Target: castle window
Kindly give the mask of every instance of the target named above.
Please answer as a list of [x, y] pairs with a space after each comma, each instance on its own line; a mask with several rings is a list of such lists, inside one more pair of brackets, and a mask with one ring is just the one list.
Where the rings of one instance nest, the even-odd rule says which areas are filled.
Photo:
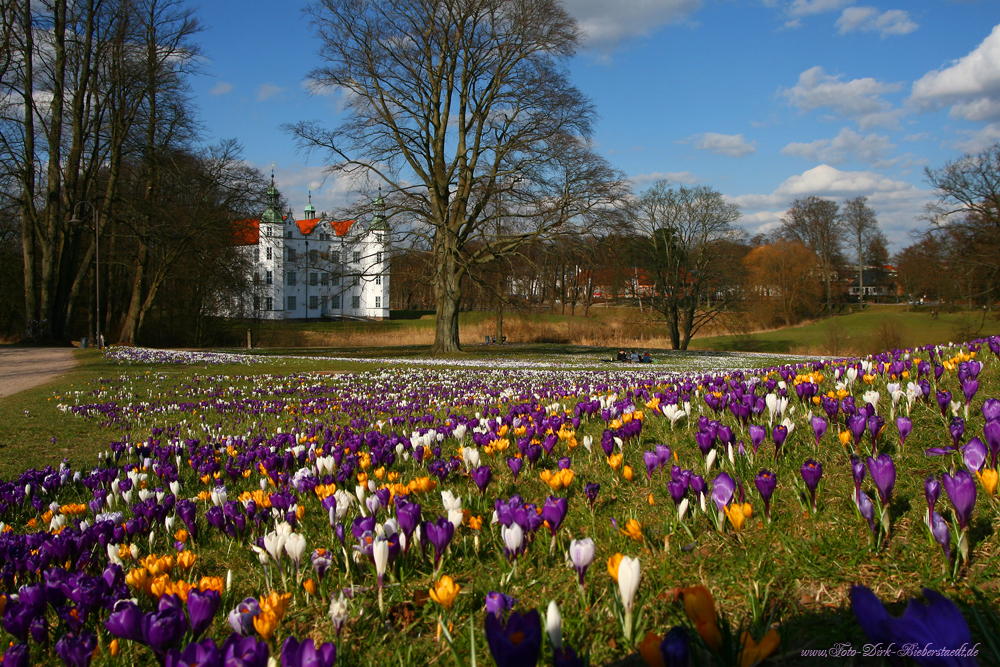
[[267, 261], [272, 259], [272, 248], [267, 246], [266, 251], [266, 257]]
[[353, 262], [356, 263], [360, 262], [361, 258], [361, 252], [359, 251], [353, 251]]
[[259, 248], [255, 248], [254, 251], [255, 262], [259, 262], [260, 260], [260, 252]]
[[316, 286], [318, 283], [318, 277], [319, 279], [318, 273], [312, 272], [309, 275], [309, 284], [312, 286]]
[[326, 286], [329, 284], [329, 280], [330, 278], [329, 273], [325, 272], [322, 272], [320, 278], [320, 282], [322, 286]]
[[331, 285], [335, 286], [339, 286], [340, 284], [340, 277], [336, 275], [332, 276], [331, 277]]
[[292, 237], [292, 231], [290, 230], [289, 229], [286, 233], [286, 238], [291, 239]]
[[376, 255], [376, 262], [380, 264], [383, 260], [383, 254], [380, 250]]
[[287, 261], [291, 262], [296, 260], [296, 252], [295, 248], [293, 248], [289, 247], [288, 249], [287, 247]]
[[318, 296], [311, 295], [309, 298], [309, 309], [317, 309], [319, 302]]
[[286, 277], [286, 285], [291, 286], [296, 286], [296, 272], [287, 272]]
[[292, 311], [296, 310], [297, 305], [295, 296], [289, 296], [286, 298], [287, 302], [287, 306], [286, 310]]
[[375, 306], [376, 310], [381, 308], [381, 297], [376, 295], [375, 300]]
[[375, 284], [377, 285], [381, 285], [381, 278], [382, 278], [381, 274], [379, 274], [375, 276]]
[[352, 299], [352, 306], [350, 306], [354, 309], [359, 309], [360, 307], [360, 296], [353, 296]]
[[271, 297], [266, 297], [265, 300], [265, 304], [266, 310], [273, 310], [273, 298]]
[[266, 271], [265, 276], [265, 281], [267, 285], [272, 285], [273, 283], [273, 272], [271, 271]]
[[340, 255], [339, 251], [331, 251], [330, 256], [330, 261], [335, 264], [339, 264], [340, 260]]
[[309, 251], [309, 257], [310, 263], [314, 265], [317, 263], [319, 255], [319, 251], [315, 249]]
[[340, 295], [335, 295], [331, 297], [331, 308], [336, 309], [341, 309], [341, 299]]

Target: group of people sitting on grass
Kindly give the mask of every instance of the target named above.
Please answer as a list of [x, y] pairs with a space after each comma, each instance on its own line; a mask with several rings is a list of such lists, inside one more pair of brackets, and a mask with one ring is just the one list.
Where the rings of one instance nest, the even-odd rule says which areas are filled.
[[628, 352], [622, 348], [618, 353], [615, 361], [626, 363], [653, 363], [653, 360], [647, 350], [641, 353], [635, 350]]

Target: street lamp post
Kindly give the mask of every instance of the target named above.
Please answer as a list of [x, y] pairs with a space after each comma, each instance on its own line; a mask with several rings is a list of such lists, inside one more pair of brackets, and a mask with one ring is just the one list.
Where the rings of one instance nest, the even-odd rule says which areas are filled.
[[100, 303], [99, 298], [100, 294], [99, 285], [99, 212], [89, 200], [84, 200], [79, 202], [75, 205], [73, 217], [69, 222], [72, 224], [79, 224], [82, 222], [77, 216], [77, 210], [81, 204], [87, 204], [91, 208], [94, 219], [95, 241], [95, 344], [100, 350], [102, 347], [100, 329]]

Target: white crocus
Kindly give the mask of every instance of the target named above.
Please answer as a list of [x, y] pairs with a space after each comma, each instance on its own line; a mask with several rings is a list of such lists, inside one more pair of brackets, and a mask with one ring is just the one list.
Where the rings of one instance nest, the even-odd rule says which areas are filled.
[[118, 545], [113, 544], [109, 543], [106, 547], [109, 563], [121, 566], [124, 566], [124, 562], [122, 560], [118, 555], [119, 549]]
[[510, 554], [515, 554], [519, 552], [523, 545], [524, 539], [524, 532], [518, 523], [512, 523], [510, 527], [503, 526], [501, 530], [501, 536], [505, 547]]
[[618, 568], [618, 585], [622, 604], [625, 610], [625, 623], [624, 632], [627, 644], [631, 644], [632, 636], [632, 612], [636, 595], [640, 581], [641, 573], [639, 558], [634, 559], [626, 556], [622, 558]]
[[291, 560], [298, 566], [300, 564], [306, 548], [306, 539], [304, 535], [296, 533], [291, 533], [285, 538], [284, 549]]
[[689, 506], [689, 500], [685, 497], [678, 506], [677, 511], [679, 521], [683, 521], [688, 510]]
[[590, 538], [584, 538], [580, 540], [572, 540], [569, 547], [569, 557], [571, 562], [578, 571], [582, 571], [591, 565], [595, 558], [596, 552], [596, 547], [594, 541]]
[[588, 453], [592, 453], [592, 448], [593, 440], [592, 436], [586, 435], [583, 439], [583, 443], [582, 443], [584, 447]]
[[328, 614], [334, 625], [335, 630], [339, 636], [342, 629], [346, 623], [349, 617], [349, 610], [348, 603], [341, 591], [338, 598], [332, 600], [329, 609]]
[[562, 620], [557, 604], [554, 600], [549, 602], [546, 617], [546, 630], [551, 644], [554, 650], [558, 650], [562, 648], [562, 634], [561, 630]]

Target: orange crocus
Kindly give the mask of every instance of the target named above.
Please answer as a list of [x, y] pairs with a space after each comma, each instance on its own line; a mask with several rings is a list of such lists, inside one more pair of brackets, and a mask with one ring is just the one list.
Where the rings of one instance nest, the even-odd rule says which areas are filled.
[[759, 645], [748, 632], [744, 632], [741, 638], [742, 645], [742, 649], [740, 661], [740, 667], [750, 667], [755, 664], [764, 660], [776, 650], [780, 644], [780, 635], [775, 629], [771, 629], [763, 638]]
[[617, 584], [618, 578], [618, 572], [619, 566], [624, 556], [620, 553], [616, 553], [610, 557], [608, 561], [608, 573]]
[[639, 652], [648, 667], [666, 667], [660, 649], [663, 638], [653, 631], [648, 631], [639, 645]]
[[705, 643], [711, 650], [718, 651], [721, 646], [722, 638], [719, 628], [713, 598], [709, 590], [702, 585], [681, 589], [686, 614]]

